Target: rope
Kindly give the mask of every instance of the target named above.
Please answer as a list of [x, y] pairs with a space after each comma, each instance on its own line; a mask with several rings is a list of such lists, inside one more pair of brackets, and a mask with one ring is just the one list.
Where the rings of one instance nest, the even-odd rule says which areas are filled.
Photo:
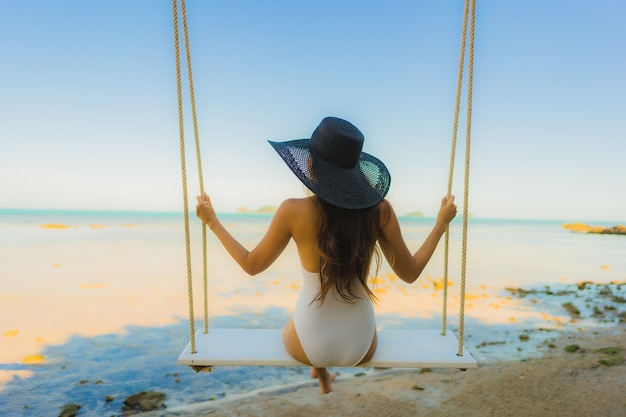
[[469, 213], [468, 209], [469, 201], [470, 152], [471, 138], [471, 132], [473, 77], [475, 25], [476, 0], [471, 0], [471, 14], [468, 63], [468, 83], [467, 104], [466, 127], [465, 171], [464, 176], [464, 198], [463, 221], [462, 246], [461, 275], [460, 301], [459, 324], [459, 335], [458, 356], [463, 356], [464, 321], [465, 299], [466, 271], [467, 247], [467, 226]]
[[[185, 48], [186, 54], [186, 61], [193, 123], [195, 148], [200, 190], [201, 194], [204, 193], [204, 188], [200, 147], [199, 136], [193, 80], [192, 73], [191, 53], [190, 48], [186, 13], [185, 0], [181, 0], [181, 8]], [[204, 304], [204, 333], [208, 334], [208, 301], [207, 256], [207, 238], [206, 225], [202, 223], [203, 272]]]
[[[453, 128], [448, 183], [447, 194], [451, 196], [454, 171], [460, 107], [465, 56], [465, 51], [468, 50], [468, 69], [466, 125], [465, 157], [463, 214], [461, 260], [461, 272], [460, 295], [458, 351], [457, 356], [463, 356], [465, 299], [467, 252], [467, 242], [469, 194], [470, 159], [471, 131], [472, 103], [473, 76], [476, 0], [465, 0], [464, 14], [460, 50]], [[445, 231], [444, 250], [444, 280], [442, 316], [442, 335], [446, 335], [447, 313], [447, 297], [449, 254], [449, 227]], [[468, 19], [470, 28], [469, 46], [467, 40], [467, 35]]]
[[183, 109], [180, 55], [180, 50], [177, 0], [172, 0], [172, 6], [174, 33], [174, 40], [176, 64], [176, 74], [178, 105], [179, 136], [180, 142], [180, 150], [182, 181], [183, 197], [186, 258], [188, 291], [189, 313], [190, 345], [192, 354], [196, 354], [194, 313], [193, 300], [193, 289], [191, 259], [191, 251], [189, 227], [189, 217], [188, 200], [187, 183], [186, 164], [184, 134]]
[[[447, 196], [452, 195], [452, 190], [454, 171], [459, 119], [464, 63], [466, 45], [469, 1], [465, 0], [464, 15], [460, 48], [457, 82], [455, 106], [454, 118], [451, 145], [450, 161], [447, 191]], [[444, 243], [444, 272], [443, 295], [442, 328], [442, 335], [446, 335], [447, 319], [448, 272], [449, 258], [449, 227], [446, 228]]]

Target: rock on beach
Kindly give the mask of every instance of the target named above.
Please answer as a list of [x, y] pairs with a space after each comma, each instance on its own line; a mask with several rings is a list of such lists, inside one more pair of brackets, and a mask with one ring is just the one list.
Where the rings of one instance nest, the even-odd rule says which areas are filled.
[[166, 394], [154, 391], [149, 391], [145, 392], [140, 392], [132, 395], [125, 399], [123, 408], [124, 416], [132, 415], [141, 412], [151, 411], [165, 408], [164, 400], [166, 396]]
[[567, 223], [563, 224], [563, 228], [570, 230], [573, 232], [596, 234], [626, 235], [626, 226], [622, 225], [617, 225], [612, 227], [594, 226], [589, 225], [582, 223]]

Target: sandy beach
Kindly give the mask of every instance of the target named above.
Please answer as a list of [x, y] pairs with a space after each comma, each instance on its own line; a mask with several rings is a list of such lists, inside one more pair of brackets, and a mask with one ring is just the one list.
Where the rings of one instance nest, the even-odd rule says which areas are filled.
[[[175, 361], [188, 341], [187, 297], [181, 220], [177, 215], [140, 213], [6, 212], [0, 216], [0, 277], [0, 415], [31, 417], [57, 415], [65, 404], [80, 404], [76, 417], [125, 415], [125, 399], [137, 393], [151, 390], [163, 396], [163, 407], [147, 416], [360, 415], [390, 416], [399, 415], [504, 415], [623, 416], [626, 411], [620, 387], [626, 386], [626, 364], [600, 365], [605, 356], [626, 357], [626, 267], [622, 237], [571, 233], [558, 222], [498, 221], [483, 220], [472, 223], [472, 247], [465, 307], [465, 346], [481, 367], [468, 371], [341, 368], [332, 394], [322, 395], [304, 367], [220, 367], [210, 374], [197, 374]], [[265, 275], [252, 279], [240, 271], [215, 241], [210, 241], [210, 325], [216, 328], [281, 328], [290, 315], [301, 285], [293, 246]], [[404, 286], [386, 267], [370, 282], [380, 300], [375, 304], [379, 329], [440, 329], [442, 305], [441, 254], [439, 250], [418, 283]], [[270, 217], [234, 215], [228, 218], [229, 225], [248, 245], [258, 240]], [[448, 329], [458, 335], [459, 286], [457, 263], [451, 267], [448, 289]], [[416, 247], [430, 226], [430, 219], [403, 219], [407, 240]], [[197, 329], [201, 325], [202, 307], [199, 246], [193, 246]], [[581, 348], [572, 354], [563, 350], [574, 343]], [[608, 347], [616, 349], [613, 356], [595, 350]], [[458, 259], [459, 245], [451, 247], [452, 258]], [[192, 229], [193, 242], [199, 242], [199, 231]]]
[[[281, 387], [253, 394], [172, 409], [143, 413], [141, 417], [157, 417], [192, 416], [198, 417], [257, 416], [420, 416], [438, 417], [459, 416], [475, 417], [496, 416], [626, 416], [626, 398], [621, 387], [626, 386], [626, 365], [622, 363], [609, 366], [611, 358], [623, 358], [626, 350], [626, 330], [623, 325], [608, 328], [558, 334], [546, 344], [546, 352], [544, 357], [494, 363], [463, 372], [455, 370], [379, 370], [374, 375], [341, 377], [335, 382], [333, 393], [322, 395], [314, 381], [303, 386]], [[576, 345], [580, 347], [569, 353]]]

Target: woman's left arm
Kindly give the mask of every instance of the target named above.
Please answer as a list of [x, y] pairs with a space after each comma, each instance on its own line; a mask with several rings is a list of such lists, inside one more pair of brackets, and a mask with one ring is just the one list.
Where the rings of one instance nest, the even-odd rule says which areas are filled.
[[285, 201], [276, 212], [268, 229], [262, 239], [252, 251], [248, 251], [240, 242], [235, 239], [221, 223], [217, 217], [207, 194], [197, 198], [196, 214], [209, 228], [216, 236], [227, 251], [245, 272], [251, 275], [255, 275], [267, 269], [278, 257], [286, 247], [291, 237], [291, 229], [292, 219], [295, 212], [289, 201]]

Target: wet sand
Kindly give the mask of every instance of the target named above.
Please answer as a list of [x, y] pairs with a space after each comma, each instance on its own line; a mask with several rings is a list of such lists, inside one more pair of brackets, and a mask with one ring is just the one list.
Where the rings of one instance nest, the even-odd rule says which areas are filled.
[[[626, 351], [626, 328], [622, 325], [608, 328], [558, 334], [550, 342], [550, 347], [543, 357], [494, 363], [463, 372], [454, 370], [382, 370], [367, 376], [339, 378], [335, 383], [333, 392], [326, 395], [320, 393], [315, 381], [299, 387], [284, 387], [239, 397], [141, 414], [142, 417], [171, 416], [218, 417], [235, 416], [383, 416], [427, 416], [431, 417], [458, 416], [476, 417], [497, 416], [626, 416], [626, 398], [623, 394], [623, 388], [626, 384], [626, 363], [609, 366], [599, 363], [610, 358], [624, 358]], [[567, 346], [579, 345], [579, 349], [573, 352], [566, 351]], [[607, 347], [616, 348], [617, 353], [610, 351], [597, 351]]]

